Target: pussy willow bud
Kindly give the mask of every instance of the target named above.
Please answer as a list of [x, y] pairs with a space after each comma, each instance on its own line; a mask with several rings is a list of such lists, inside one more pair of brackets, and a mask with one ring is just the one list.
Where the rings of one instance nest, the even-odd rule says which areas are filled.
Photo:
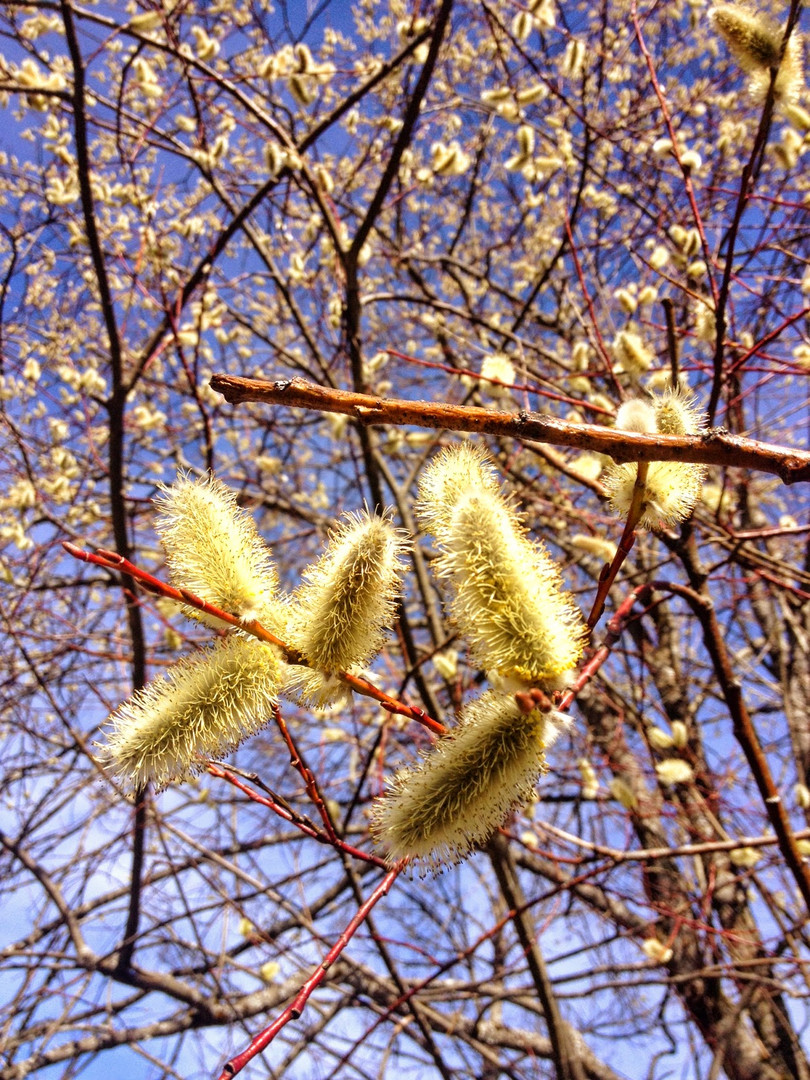
[[615, 359], [621, 370], [632, 375], [640, 375], [651, 367], [655, 355], [644, 342], [640, 334], [633, 329], [627, 329], [619, 332], [614, 339], [612, 349]]
[[181, 661], [137, 692], [111, 715], [101, 755], [124, 784], [136, 790], [151, 781], [159, 790], [172, 781], [186, 779], [204, 769], [206, 759], [230, 753], [245, 738], [261, 729], [270, 718], [280, 680], [280, 665], [275, 649], [240, 633], [229, 634], [210, 651]]
[[484, 450], [468, 443], [462, 443], [443, 450], [437, 455], [423, 474], [419, 484], [419, 499], [416, 506], [418, 519], [425, 530], [435, 535], [448, 524], [454, 508], [460, 497], [469, 490], [497, 492], [499, 487], [494, 466]]
[[756, 100], [762, 100], [769, 89], [771, 68], [778, 68], [774, 86], [776, 98], [789, 103], [798, 96], [803, 86], [802, 67], [802, 38], [794, 29], [788, 41], [780, 65], [780, 52], [783, 35], [781, 28], [767, 16], [733, 3], [717, 3], [709, 10], [709, 19], [714, 29], [724, 40], [741, 69], [750, 75], [749, 91]]
[[394, 616], [404, 567], [400, 557], [405, 547], [404, 540], [388, 519], [363, 512], [348, 517], [330, 536], [328, 547], [320, 559], [303, 573], [304, 583], [295, 594], [290, 618], [285, 631], [286, 641], [304, 654], [311, 665], [310, 672], [303, 668], [293, 669], [293, 679], [284, 690], [310, 700], [315, 696], [323, 703], [324, 673], [329, 674], [367, 663], [380, 648]]
[[[648, 465], [642, 511], [636, 527], [649, 528], [670, 526], [689, 517], [700, 495], [706, 467], [696, 463], [654, 461]], [[644, 401], [624, 403], [617, 417], [617, 427], [621, 427], [624, 417], [628, 422], [627, 430], [639, 430], [639, 426], [629, 426], [629, 420], [637, 415], [645, 419], [641, 429], [651, 434], [678, 435], [698, 434], [703, 426], [703, 420], [690, 395], [673, 390], [663, 395], [653, 398], [651, 402]], [[611, 509], [621, 517], [626, 517], [630, 511], [638, 472], [638, 464], [630, 462], [611, 466], [602, 476], [610, 501]], [[651, 415], [654, 419], [654, 427], [649, 426]], [[635, 406], [639, 407], [637, 413], [631, 411]]]
[[[156, 501], [159, 513], [155, 526], [163, 544], [172, 584], [188, 589], [201, 598], [246, 621], [258, 619], [269, 629], [279, 625], [280, 604], [277, 598], [278, 577], [269, 550], [259, 535], [251, 515], [237, 505], [236, 494], [212, 476], [200, 480], [180, 476], [171, 487], [164, 488]], [[187, 607], [187, 615], [220, 627], [222, 622]]]
[[647, 434], [656, 432], [657, 428], [656, 413], [652, 404], [641, 399], [630, 399], [622, 404], [617, 412], [616, 421], [616, 427], [621, 430]]
[[[437, 574], [447, 580], [451, 597], [451, 613], [469, 644], [476, 663], [503, 676], [534, 683], [554, 683], [560, 675], [573, 667], [581, 655], [584, 632], [581, 614], [568, 593], [564, 589], [560, 573], [542, 545], [527, 538], [517, 516], [499, 492], [478, 487], [460, 494], [451, 513], [435, 531], [441, 553], [435, 564]], [[454, 474], [455, 464], [447, 457], [444, 465]], [[421, 503], [426, 503], [426, 491], [421, 492]]]
[[457, 728], [439, 740], [421, 763], [398, 773], [389, 783], [389, 792], [375, 804], [372, 832], [392, 862], [405, 857], [421, 860], [425, 866], [434, 869], [461, 861], [499, 827], [512, 809], [529, 801], [534, 784], [545, 767], [544, 750], [546, 732], [556, 734], [559, 714], [521, 713], [513, 697], [490, 690], [465, 708]]

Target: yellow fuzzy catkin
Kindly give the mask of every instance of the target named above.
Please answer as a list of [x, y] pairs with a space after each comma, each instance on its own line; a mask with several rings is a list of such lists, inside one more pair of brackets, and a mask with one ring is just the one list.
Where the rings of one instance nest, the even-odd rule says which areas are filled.
[[632, 325], [628, 328], [619, 332], [614, 339], [612, 346], [613, 354], [618, 366], [616, 369], [637, 376], [649, 370], [654, 360], [654, 354], [643, 340], [640, 334], [633, 329]]
[[530, 683], [553, 685], [559, 676], [574, 666], [582, 653], [584, 630], [581, 614], [563, 585], [560, 573], [542, 545], [527, 538], [515, 512], [498, 491], [485, 489], [464, 491], [436, 535], [441, 553], [435, 565], [438, 575], [447, 579], [451, 595], [451, 613], [469, 644], [476, 663], [487, 670]]
[[766, 96], [770, 83], [772, 69], [778, 68], [774, 84], [774, 92], [777, 99], [788, 104], [797, 98], [803, 87], [802, 41], [799, 33], [795, 29], [788, 40], [780, 64], [780, 53], [783, 36], [783, 30], [769, 17], [738, 4], [716, 2], [709, 11], [709, 19], [714, 29], [724, 40], [741, 69], [750, 76], [749, 91], [755, 100], [760, 101]]
[[[646, 477], [644, 502], [637, 527], [649, 529], [670, 526], [689, 517], [700, 495], [706, 470], [704, 466], [695, 463], [654, 461], [649, 464]], [[631, 407], [636, 403], [643, 408], [646, 416], [654, 416], [654, 433], [666, 435], [687, 435], [699, 433], [705, 424], [691, 396], [676, 390], [654, 397], [649, 401], [624, 403], [617, 419], [617, 426], [630, 430], [639, 430], [623, 422], [622, 409], [629, 418]], [[638, 471], [637, 463], [629, 462], [611, 466], [603, 475], [604, 485], [610, 500], [611, 509], [619, 516], [626, 517], [631, 507]]]
[[656, 396], [653, 400], [657, 430], [659, 434], [674, 435], [685, 435], [698, 434], [705, 426], [704, 419], [698, 410], [693, 397], [690, 393], [675, 389]]
[[[235, 493], [211, 475], [200, 480], [180, 475], [174, 484], [165, 488], [155, 501], [159, 511], [155, 526], [164, 547], [172, 584], [189, 590], [201, 598], [246, 621], [257, 619], [269, 629], [277, 628], [281, 622], [280, 603], [276, 598], [278, 579], [269, 549], [259, 535], [251, 515], [238, 506]], [[211, 625], [222, 626], [222, 622], [188, 607], [187, 614]]]
[[187, 779], [203, 770], [207, 758], [223, 756], [235, 749], [243, 739], [261, 729], [270, 717], [280, 681], [280, 664], [275, 649], [237, 631], [227, 636], [210, 651], [181, 661], [130, 697], [109, 717], [105, 744], [101, 745], [102, 758], [125, 785], [136, 790], [151, 781], [159, 790], [172, 781]]
[[294, 667], [284, 692], [323, 704], [341, 685], [323, 676], [367, 663], [380, 648], [394, 616], [404, 566], [400, 558], [406, 543], [388, 518], [362, 513], [348, 516], [331, 535], [327, 549], [319, 560], [304, 572], [304, 583], [295, 594], [285, 634], [287, 642], [302, 652], [311, 668]]
[[423, 474], [419, 483], [419, 498], [415, 508], [418, 519], [425, 530], [434, 534], [446, 527], [459, 498], [469, 490], [498, 492], [499, 486], [494, 466], [484, 450], [468, 443], [461, 443], [442, 450], [433, 460]]
[[521, 713], [513, 697], [490, 690], [464, 709], [458, 726], [440, 740], [419, 764], [399, 772], [389, 783], [389, 791], [375, 803], [371, 830], [391, 862], [407, 857], [421, 861], [428, 868], [435, 869], [458, 862], [491, 836], [511, 810], [529, 801], [536, 781], [545, 768], [544, 748], [556, 734], [563, 717], [534, 710], [528, 714]]

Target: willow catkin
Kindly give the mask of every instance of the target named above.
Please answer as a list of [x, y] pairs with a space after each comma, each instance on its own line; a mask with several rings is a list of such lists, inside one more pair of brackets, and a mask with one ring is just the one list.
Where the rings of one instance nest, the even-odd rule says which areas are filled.
[[490, 690], [464, 709], [458, 726], [438, 742], [419, 764], [401, 771], [389, 782], [389, 791], [375, 803], [371, 831], [391, 862], [407, 857], [421, 861], [424, 866], [434, 869], [458, 862], [490, 837], [513, 809], [531, 799], [534, 784], [545, 768], [544, 750], [564, 720], [559, 714], [544, 714], [537, 709], [527, 714], [521, 712], [513, 697]]
[[[159, 512], [155, 526], [164, 547], [172, 584], [189, 590], [202, 599], [246, 621], [257, 619], [269, 629], [277, 628], [282, 620], [281, 605], [277, 597], [278, 579], [270, 551], [260, 536], [250, 514], [238, 506], [235, 493], [211, 475], [201, 479], [179, 476], [175, 483], [163, 489], [156, 502]], [[188, 607], [186, 614], [215, 626], [223, 626], [222, 622]]]
[[415, 509], [419, 521], [425, 530], [435, 535], [447, 526], [453, 511], [460, 497], [470, 491], [481, 491], [498, 492], [499, 486], [494, 466], [484, 450], [469, 443], [462, 443], [444, 449], [436, 456], [424, 472], [419, 483], [419, 497]]
[[136, 790], [151, 781], [159, 790], [172, 781], [186, 779], [204, 769], [206, 759], [226, 755], [267, 723], [276, 700], [280, 679], [280, 663], [275, 649], [238, 631], [219, 641], [213, 649], [183, 660], [131, 696], [109, 718], [101, 751], [103, 759], [126, 786]]
[[285, 640], [305, 656], [310, 667], [293, 666], [284, 692], [304, 700], [318, 700], [321, 704], [339, 687], [328, 675], [367, 663], [381, 647], [394, 617], [404, 568], [401, 557], [406, 543], [388, 518], [362, 513], [348, 516], [331, 535], [326, 550], [319, 560], [304, 572], [304, 582], [294, 595]]
[[[647, 529], [670, 526], [688, 518], [700, 496], [706, 471], [705, 466], [693, 463], [672, 461], [653, 461], [648, 466], [645, 483], [644, 499], [637, 527]], [[626, 430], [644, 431], [649, 434], [678, 435], [697, 434], [703, 429], [704, 421], [691, 395], [675, 390], [648, 400], [632, 400], [623, 404], [617, 416], [616, 427]], [[621, 517], [628, 517], [638, 474], [638, 466], [634, 461], [610, 466], [602, 476], [612, 511]]]
[[499, 492], [485, 489], [462, 493], [436, 535], [441, 554], [435, 563], [436, 573], [448, 582], [451, 613], [468, 644], [475, 662], [486, 670], [530, 683], [549, 685], [575, 665], [583, 649], [584, 627], [580, 611], [564, 588], [559, 570], [542, 545], [529, 539], [521, 526], [517, 516]]
[[768, 16], [741, 5], [729, 3], [716, 3], [710, 8], [708, 16], [712, 26], [723, 39], [742, 70], [750, 76], [749, 91], [755, 100], [762, 100], [769, 89], [772, 69], [778, 69], [773, 86], [776, 99], [788, 103], [795, 101], [803, 87], [802, 39], [795, 29], [787, 42], [780, 62], [783, 30]]

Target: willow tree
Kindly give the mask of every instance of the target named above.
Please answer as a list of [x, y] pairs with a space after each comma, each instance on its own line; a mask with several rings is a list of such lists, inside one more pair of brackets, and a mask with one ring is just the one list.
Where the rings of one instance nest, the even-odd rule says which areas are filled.
[[[373, 1075], [476, 1076], [805, 1078], [810, 735], [810, 525], [804, 492], [808, 477], [808, 112], [798, 5], [767, 13], [728, 5], [453, 1], [301, 5], [9, 3], [2, 8], [0, 203], [2, 693], [2, 1078], [116, 1070], [146, 1076]], [[179, 739], [155, 771], [132, 731], [157, 701]], [[188, 735], [226, 679], [231, 728], [209, 741]], [[247, 572], [265, 583], [251, 595], [215, 522], [220, 511], [247, 543]], [[361, 650], [353, 622], [334, 615], [367, 586], [372, 637]], [[515, 648], [546, 623], [572, 632], [548, 653]], [[447, 459], [468, 461], [462, 480], [442, 478]], [[213, 562], [235, 592], [208, 591]], [[394, 577], [373, 576], [383, 548]]]

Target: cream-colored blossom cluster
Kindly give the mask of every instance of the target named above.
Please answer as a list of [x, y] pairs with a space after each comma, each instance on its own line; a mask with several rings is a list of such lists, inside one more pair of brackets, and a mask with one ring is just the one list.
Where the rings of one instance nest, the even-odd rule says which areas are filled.
[[716, 3], [710, 8], [709, 19], [712, 27], [723, 39], [742, 70], [749, 75], [749, 92], [755, 100], [763, 100], [771, 83], [771, 71], [775, 72], [774, 93], [778, 101], [793, 103], [803, 88], [802, 37], [796, 30], [792, 32], [782, 51], [783, 29], [767, 15], [741, 4], [731, 3]]
[[[700, 495], [706, 469], [703, 465], [676, 461], [654, 461], [649, 463], [637, 526], [649, 529], [672, 525], [689, 517]], [[616, 428], [645, 434], [682, 435], [698, 434], [705, 424], [692, 396], [678, 391], [669, 391], [648, 399], [633, 399], [624, 403], [617, 414]], [[618, 515], [626, 518], [631, 509], [640, 468], [633, 462], [612, 465], [605, 473], [603, 479], [610, 501], [611, 509]]]
[[488, 673], [494, 688], [466, 706], [456, 727], [436, 744], [420, 763], [397, 774], [374, 810], [373, 832], [391, 860], [413, 858], [432, 868], [458, 861], [487, 840], [513, 808], [526, 802], [545, 765], [544, 751], [562, 727], [566, 719], [524, 691], [532, 687], [549, 692], [562, 684], [582, 652], [584, 629], [580, 612], [563, 586], [560, 573], [542, 545], [529, 539], [511, 503], [504, 497], [488, 457], [466, 443], [441, 452], [424, 473], [416, 510], [421, 523], [434, 535], [439, 552], [434, 569], [447, 585], [450, 611], [475, 660]]
[[307, 107], [315, 101], [322, 86], [330, 81], [334, 74], [334, 70], [329, 64], [320, 64], [316, 62], [308, 46], [302, 42], [293, 45], [285, 45], [277, 52], [266, 58], [259, 66], [259, 74], [267, 80], [285, 79], [291, 96], [301, 107]]
[[[159, 787], [201, 771], [207, 758], [227, 753], [268, 722], [279, 694], [326, 704], [344, 691], [337, 676], [344, 670], [367, 663], [380, 647], [395, 611], [404, 542], [388, 518], [361, 513], [350, 517], [334, 532], [322, 558], [304, 573], [304, 583], [294, 596], [281, 596], [274, 562], [249, 513], [238, 505], [236, 494], [211, 476], [199, 479], [183, 476], [159, 495], [156, 528], [163, 544], [172, 584], [241, 621], [244, 630], [188, 604], [184, 612], [225, 632], [215, 647], [183, 661], [133, 695], [110, 718], [102, 754], [114, 773], [128, 786], [138, 788], [151, 781]], [[263, 629], [283, 641], [287, 651], [253, 635]], [[33, 489], [19, 498], [34, 499]]]

